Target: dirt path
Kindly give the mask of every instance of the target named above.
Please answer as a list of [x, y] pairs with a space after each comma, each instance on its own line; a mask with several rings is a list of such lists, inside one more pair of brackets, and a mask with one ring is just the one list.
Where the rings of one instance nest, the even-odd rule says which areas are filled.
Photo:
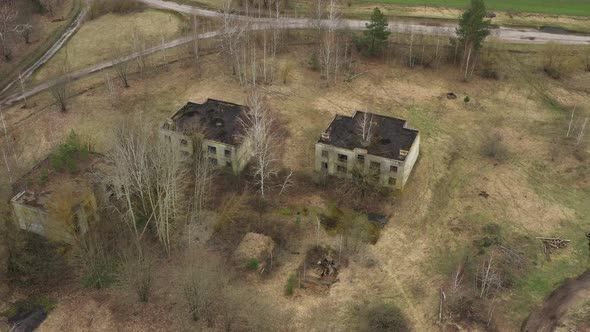
[[[80, 27], [84, 21], [88, 9], [84, 4], [80, 12], [76, 18], [57, 41], [33, 64], [21, 73], [24, 80], [28, 79], [34, 72], [51, 59], [65, 44], [74, 34]], [[4, 94], [10, 90], [13, 87], [17, 86], [19, 80], [18, 78], [8, 84], [0, 91], [0, 95]]]
[[574, 279], [569, 279], [562, 285], [553, 291], [544, 302], [541, 308], [534, 312], [532, 312], [522, 326], [521, 331], [526, 332], [544, 332], [553, 331], [556, 327], [561, 318], [580, 294], [584, 291], [590, 289], [590, 270], [588, 270]]

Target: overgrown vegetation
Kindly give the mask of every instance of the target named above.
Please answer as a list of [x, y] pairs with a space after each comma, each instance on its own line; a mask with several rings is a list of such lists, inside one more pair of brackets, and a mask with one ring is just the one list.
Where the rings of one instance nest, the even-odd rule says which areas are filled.
[[120, 14], [128, 14], [135, 11], [142, 9], [143, 5], [139, 2], [135, 0], [91, 0], [89, 5], [88, 16], [90, 20], [94, 20], [101, 16], [109, 13]]
[[353, 316], [352, 323], [358, 331], [410, 331], [412, 330], [407, 320], [401, 310], [392, 303], [377, 299], [367, 303], [353, 307], [353, 312], [351, 316]]
[[78, 160], [87, 158], [91, 150], [90, 144], [88, 142], [84, 142], [80, 136], [73, 131], [71, 131], [65, 142], [59, 145], [56, 150], [50, 156], [51, 165], [55, 171], [62, 171], [66, 170], [70, 172], [75, 172], [77, 169], [77, 162]]

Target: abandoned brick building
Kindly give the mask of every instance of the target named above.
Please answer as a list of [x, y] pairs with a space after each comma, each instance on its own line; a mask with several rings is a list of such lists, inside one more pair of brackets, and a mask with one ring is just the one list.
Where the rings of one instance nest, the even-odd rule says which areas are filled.
[[104, 160], [101, 155], [91, 154], [86, 158], [77, 162], [77, 171], [73, 173], [65, 170], [54, 170], [48, 157], [13, 185], [14, 196], [10, 202], [15, 222], [20, 229], [35, 233], [54, 241], [69, 242], [85, 234], [95, 221], [99, 220], [95, 193], [100, 190], [96, 176], [97, 170], [104, 166]]
[[419, 154], [420, 135], [418, 130], [408, 128], [407, 121], [396, 118], [358, 111], [351, 116], [336, 115], [316, 144], [315, 159], [315, 170], [337, 176], [352, 178], [356, 170], [365, 174], [373, 174], [379, 185], [390, 187], [397, 189], [403, 189], [408, 179]]
[[196, 139], [201, 142], [201, 149], [213, 166], [220, 167], [228, 167], [236, 174], [242, 171], [249, 161], [251, 156], [250, 143], [242, 137], [243, 129], [239, 119], [243, 113], [249, 111], [246, 106], [231, 103], [212, 99], [208, 99], [202, 104], [189, 102], [164, 123], [160, 130], [160, 138], [171, 144], [184, 156], [189, 156], [193, 154], [195, 148], [194, 144]]

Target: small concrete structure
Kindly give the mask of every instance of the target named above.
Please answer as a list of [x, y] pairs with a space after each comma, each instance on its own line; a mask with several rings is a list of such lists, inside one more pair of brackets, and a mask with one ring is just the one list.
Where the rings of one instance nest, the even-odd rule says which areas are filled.
[[244, 169], [251, 157], [250, 142], [243, 137], [243, 127], [240, 121], [241, 116], [250, 109], [245, 106], [212, 99], [208, 100], [201, 104], [189, 102], [163, 124], [160, 130], [160, 138], [169, 143], [184, 156], [191, 156], [195, 151], [195, 144], [199, 144], [200, 148], [212, 165], [219, 167], [229, 167], [236, 175]]
[[[93, 223], [98, 220], [96, 200], [93, 190], [94, 186], [90, 170], [95, 170], [98, 164], [102, 164], [102, 156], [91, 154], [86, 161], [78, 163], [81, 170], [72, 175], [66, 171], [56, 171], [52, 169], [48, 158], [40, 163], [14, 185], [13, 190], [16, 194], [10, 201], [15, 222], [20, 229], [35, 233], [54, 241], [71, 242], [77, 237], [85, 234]], [[59, 221], [51, 212], [55, 210], [59, 210]], [[59, 196], [68, 198], [56, 202]], [[71, 191], [65, 194], [66, 190]]]
[[266, 262], [270, 259], [275, 248], [275, 244], [271, 237], [261, 234], [249, 232], [245, 235], [234, 253], [234, 260], [237, 264], [245, 266], [250, 260], [255, 259], [257, 260], [259, 266], [259, 270], [263, 270], [265, 268]]
[[402, 190], [408, 179], [419, 154], [420, 136], [418, 130], [408, 128], [406, 120], [364, 112], [356, 112], [352, 117], [337, 114], [315, 145], [315, 171], [341, 177], [352, 178], [356, 171], [374, 174], [379, 185]]

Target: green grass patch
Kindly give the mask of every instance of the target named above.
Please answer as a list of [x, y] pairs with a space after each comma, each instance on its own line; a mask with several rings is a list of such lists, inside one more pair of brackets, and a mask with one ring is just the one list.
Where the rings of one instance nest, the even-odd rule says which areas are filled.
[[246, 265], [249, 270], [256, 271], [259, 269], [260, 263], [257, 258], [251, 258], [247, 263]]
[[297, 285], [298, 281], [298, 275], [297, 277], [296, 273], [292, 273], [289, 277], [286, 284], [285, 289], [285, 295], [290, 296], [292, 296]]
[[[586, 16], [590, 15], [590, 0], [570, 0], [550, 1], [528, 0], [487, 0], [486, 5], [489, 10], [494, 10], [510, 12], [519, 12], [538, 13], [562, 15], [582, 16]], [[392, 4], [411, 6], [422, 6], [445, 7], [458, 8], [460, 9], [468, 7], [469, 0], [356, 0], [357, 3]]]

